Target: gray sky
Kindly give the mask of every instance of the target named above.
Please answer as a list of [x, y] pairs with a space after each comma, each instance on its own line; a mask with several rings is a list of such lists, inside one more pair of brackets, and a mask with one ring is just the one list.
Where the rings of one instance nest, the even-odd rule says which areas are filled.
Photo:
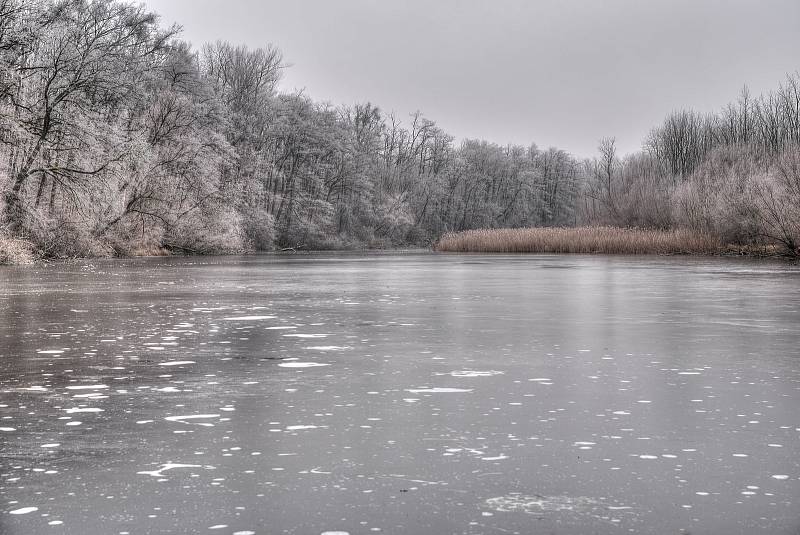
[[273, 42], [292, 66], [285, 72], [282, 89], [304, 88], [307, 95], [337, 104], [369, 101], [404, 118], [417, 109], [457, 138], [481, 138], [496, 142], [557, 146], [580, 156], [592, 155], [601, 136], [616, 136], [622, 152], [636, 151], [649, 130], [673, 109], [688, 107], [701, 111], [714, 111], [735, 98], [744, 83], [757, 95], [778, 86], [787, 73], [800, 69], [800, 0], [209, 0], [149, 0], [144, 3], [162, 15], [163, 24], [176, 22], [184, 27], [183, 37], [196, 45], [220, 39], [255, 47]]

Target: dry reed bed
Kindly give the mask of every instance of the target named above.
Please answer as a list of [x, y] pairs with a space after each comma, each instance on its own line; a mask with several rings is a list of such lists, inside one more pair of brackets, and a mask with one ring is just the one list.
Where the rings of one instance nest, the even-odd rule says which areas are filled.
[[542, 228], [490, 229], [474, 230], [445, 234], [434, 247], [435, 251], [448, 252], [538, 253], [660, 254], [716, 254], [722, 251], [720, 243], [713, 238], [682, 229], [665, 231], [614, 227], [580, 227], [578, 228]]

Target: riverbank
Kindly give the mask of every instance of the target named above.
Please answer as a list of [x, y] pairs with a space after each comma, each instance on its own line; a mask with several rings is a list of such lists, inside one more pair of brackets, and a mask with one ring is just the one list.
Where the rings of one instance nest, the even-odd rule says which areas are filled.
[[[445, 253], [538, 253], [571, 254], [648, 255], [741, 256], [769, 258], [792, 257], [775, 246], [747, 246], [725, 245], [711, 237], [684, 230], [665, 231], [608, 227], [481, 229], [446, 234], [429, 249], [415, 247], [397, 248], [354, 247], [330, 250], [338, 252], [390, 251], [395, 253], [428, 250]], [[163, 256], [228, 256], [224, 253], [199, 253], [178, 248], [135, 248], [124, 254], [92, 255], [79, 255], [72, 257], [55, 257], [45, 254], [32, 241], [0, 234], [0, 265], [26, 265], [50, 261], [63, 261], [78, 258], [129, 258]], [[271, 252], [289, 254], [320, 252], [312, 250], [286, 248]]]
[[716, 255], [781, 256], [778, 249], [772, 246], [754, 247], [742, 247], [727, 245], [712, 237], [684, 229], [670, 230], [657, 230], [611, 227], [578, 227], [570, 228], [481, 229], [445, 234], [434, 246], [434, 250], [441, 252], [522, 253], [603, 254], [626, 255]]

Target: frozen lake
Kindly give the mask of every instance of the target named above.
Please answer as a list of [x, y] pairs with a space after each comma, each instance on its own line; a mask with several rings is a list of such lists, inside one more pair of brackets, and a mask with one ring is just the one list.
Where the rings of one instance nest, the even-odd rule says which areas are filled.
[[800, 531], [800, 267], [779, 263], [713, 259], [564, 256], [451, 256], [426, 254], [316, 255], [95, 261], [43, 267], [0, 268], [0, 532], [4, 534], [292, 533], [489, 534], [499, 533], [796, 534]]

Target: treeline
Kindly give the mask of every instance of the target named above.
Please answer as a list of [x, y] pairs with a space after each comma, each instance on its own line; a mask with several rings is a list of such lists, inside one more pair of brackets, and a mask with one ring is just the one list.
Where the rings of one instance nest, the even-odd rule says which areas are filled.
[[179, 39], [179, 29], [161, 27], [157, 16], [140, 5], [113, 0], [0, 0], [0, 252], [30, 248], [47, 257], [157, 253], [168, 250], [196, 253], [221, 253], [291, 248], [387, 247], [430, 244], [447, 232], [485, 228], [554, 227], [605, 225], [651, 229], [687, 229], [721, 242], [748, 247], [776, 247], [784, 253], [798, 254], [800, 231], [800, 74], [790, 75], [777, 90], [755, 99], [745, 90], [737, 101], [714, 115], [678, 110], [651, 132], [639, 153], [620, 158], [612, 138], [600, 141], [599, 156], [583, 162], [558, 149], [499, 145], [477, 140], [458, 142], [420, 112], [399, 118], [369, 103], [343, 107], [315, 101], [300, 92], [281, 92], [279, 85], [284, 66], [280, 51], [270, 45], [256, 50], [219, 41], [196, 49]]
[[336, 107], [298, 93], [282, 93], [278, 86], [284, 66], [280, 50], [270, 46], [254, 50], [217, 41], [198, 50], [179, 40], [178, 29], [160, 27], [158, 17], [140, 5], [112, 0], [0, 0], [0, 203], [4, 232], [35, 244], [44, 256], [60, 256], [154, 253], [166, 249], [204, 253], [272, 249], [429, 244], [445, 231], [485, 227], [569, 225], [576, 221], [585, 166], [564, 151], [466, 141], [456, 146], [451, 136], [418, 112], [402, 120], [370, 104]]
[[717, 113], [705, 114], [685, 110], [672, 112], [660, 126], [652, 130], [640, 153], [621, 158], [617, 155], [613, 139], [602, 140], [599, 148], [600, 156], [587, 164], [587, 182], [583, 208], [588, 221], [619, 226], [663, 229], [686, 228], [711, 236], [723, 243], [750, 248], [774, 248], [781, 254], [800, 255], [800, 72], [788, 76], [778, 89], [754, 99], [745, 87], [738, 100]]

